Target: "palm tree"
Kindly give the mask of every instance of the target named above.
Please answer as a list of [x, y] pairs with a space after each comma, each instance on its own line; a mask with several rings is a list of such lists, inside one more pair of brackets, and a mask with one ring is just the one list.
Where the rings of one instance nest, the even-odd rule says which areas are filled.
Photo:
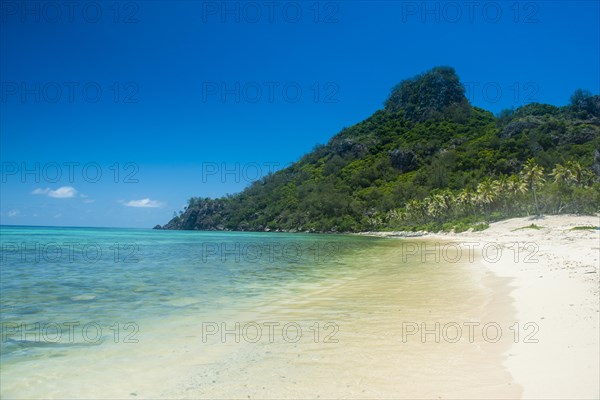
[[447, 209], [448, 211], [448, 205], [445, 198], [443, 194], [435, 194], [424, 199], [423, 203], [426, 211], [427, 215], [432, 218], [439, 222], [440, 222], [442, 216]]
[[472, 204], [472, 194], [471, 190], [467, 187], [465, 187], [457, 194], [456, 198], [456, 202], [458, 206], [464, 207], [468, 206]]
[[579, 186], [586, 186], [591, 177], [591, 173], [578, 162], [576, 161], [570, 161], [566, 163], [566, 166], [570, 171], [573, 181]]
[[525, 194], [526, 193], [528, 189], [526, 183], [522, 180], [520, 179], [518, 175], [511, 175], [508, 179], [507, 185], [507, 189], [510, 194], [514, 196], [517, 196], [521, 194]]
[[506, 210], [507, 208], [507, 197], [509, 193], [509, 180], [506, 175], [502, 174], [498, 179], [492, 182], [493, 187], [496, 192], [497, 197], [502, 199], [503, 205], [503, 209]]
[[425, 213], [431, 218], [436, 218], [438, 213], [438, 208], [436, 203], [432, 197], [427, 197], [423, 199], [423, 204]]
[[557, 164], [553, 170], [551, 174], [554, 178], [554, 182], [558, 184], [568, 185], [575, 180], [573, 175], [573, 171], [569, 168], [568, 163], [565, 165]]
[[507, 190], [510, 195], [513, 199], [513, 204], [518, 204], [518, 197], [521, 195], [526, 193], [528, 189], [526, 183], [521, 180], [518, 175], [511, 175], [507, 181]]
[[550, 175], [553, 176], [554, 180], [558, 187], [558, 200], [557, 213], [561, 212], [563, 208], [562, 199], [562, 193], [566, 191], [568, 186], [575, 181], [574, 177], [573, 172], [569, 167], [569, 162], [565, 165], [557, 164]]
[[482, 205], [485, 210], [488, 220], [490, 219], [491, 205], [495, 200], [497, 196], [493, 183], [490, 179], [486, 179], [477, 185], [477, 202]]
[[462, 212], [467, 213], [471, 211], [471, 209], [476, 202], [476, 196], [469, 188], [465, 188], [459, 192], [456, 196], [455, 201], [456, 205], [461, 208]]
[[403, 213], [399, 210], [395, 209], [390, 209], [386, 214], [386, 219], [389, 220], [400, 220], [402, 217]]
[[525, 164], [523, 169], [521, 172], [521, 176], [527, 185], [532, 191], [537, 215], [539, 217], [541, 213], [540, 212], [539, 205], [537, 197], [537, 189], [545, 182], [544, 173], [543, 167], [538, 165], [532, 157]]
[[405, 204], [406, 214], [414, 220], [419, 220], [423, 218], [424, 214], [424, 206], [422, 202], [416, 199], [412, 199]]
[[452, 213], [455, 207], [456, 203], [456, 199], [454, 193], [448, 189], [444, 189], [440, 194], [439, 193], [440, 199], [443, 203], [443, 207], [449, 214]]

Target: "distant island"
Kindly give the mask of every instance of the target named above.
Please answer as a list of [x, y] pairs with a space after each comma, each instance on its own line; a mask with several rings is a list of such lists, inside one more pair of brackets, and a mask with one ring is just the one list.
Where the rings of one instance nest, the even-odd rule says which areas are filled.
[[154, 229], [313, 232], [347, 232], [395, 230], [460, 231], [485, 229], [490, 222], [513, 217], [563, 213], [592, 214], [600, 211], [600, 96], [580, 89], [574, 92], [569, 105], [562, 107], [536, 103], [501, 112], [496, 117], [490, 112], [471, 105], [465, 95], [465, 89], [452, 67], [438, 67], [394, 86], [383, 108], [365, 120], [338, 133], [325, 145], [319, 145], [292, 165], [256, 181], [240, 193], [216, 199], [192, 197], [184, 209], [163, 226], [157, 225]]

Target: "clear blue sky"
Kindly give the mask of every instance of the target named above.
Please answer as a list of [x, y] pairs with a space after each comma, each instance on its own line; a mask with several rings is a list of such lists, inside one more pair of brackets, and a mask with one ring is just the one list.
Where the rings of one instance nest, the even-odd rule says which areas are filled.
[[0, 3], [1, 145], [2, 174], [0, 224], [148, 227], [164, 223], [192, 196], [217, 196], [241, 190], [252, 178], [288, 164], [344, 128], [364, 119], [380, 107], [395, 83], [438, 65], [453, 66], [469, 90], [472, 103], [494, 112], [533, 101], [564, 105], [577, 87], [599, 93], [599, 1], [481, 2], [470, 8], [467, 2], [344, 1], [340, 2], [224, 2], [164, 1], [116, 2], [78, 2], [72, 7], [59, 2], [18, 2], [4, 0]]

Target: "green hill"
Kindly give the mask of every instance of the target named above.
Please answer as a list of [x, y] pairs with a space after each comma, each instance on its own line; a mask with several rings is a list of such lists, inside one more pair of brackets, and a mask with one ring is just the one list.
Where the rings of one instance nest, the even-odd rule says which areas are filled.
[[216, 199], [192, 197], [186, 208], [160, 229], [178, 229], [262, 231], [266, 230], [331, 232], [397, 229], [460, 230], [502, 218], [540, 213], [592, 213], [600, 210], [600, 97], [578, 89], [572, 97], [570, 105], [563, 107], [533, 103], [514, 110], [502, 111], [498, 117], [487, 111], [470, 105], [455, 71], [448, 67], [439, 67], [403, 82], [393, 88], [384, 108], [365, 120], [341, 131], [325, 145], [319, 145], [292, 165], [253, 183], [239, 194]]

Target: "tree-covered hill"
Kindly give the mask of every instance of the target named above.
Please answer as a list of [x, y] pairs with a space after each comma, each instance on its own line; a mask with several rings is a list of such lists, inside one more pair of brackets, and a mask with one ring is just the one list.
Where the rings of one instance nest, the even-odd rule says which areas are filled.
[[255, 182], [238, 194], [216, 199], [192, 197], [186, 208], [161, 229], [181, 229], [262, 231], [267, 230], [332, 232], [394, 229], [462, 229], [495, 219], [539, 213], [591, 213], [600, 211], [600, 97], [578, 89], [572, 97], [570, 105], [563, 107], [533, 103], [514, 110], [505, 110], [496, 117], [490, 112], [470, 105], [455, 71], [448, 67], [437, 67], [428, 72], [402, 82], [393, 89], [383, 108], [365, 120], [341, 131], [325, 145], [320, 145], [290, 166]]

